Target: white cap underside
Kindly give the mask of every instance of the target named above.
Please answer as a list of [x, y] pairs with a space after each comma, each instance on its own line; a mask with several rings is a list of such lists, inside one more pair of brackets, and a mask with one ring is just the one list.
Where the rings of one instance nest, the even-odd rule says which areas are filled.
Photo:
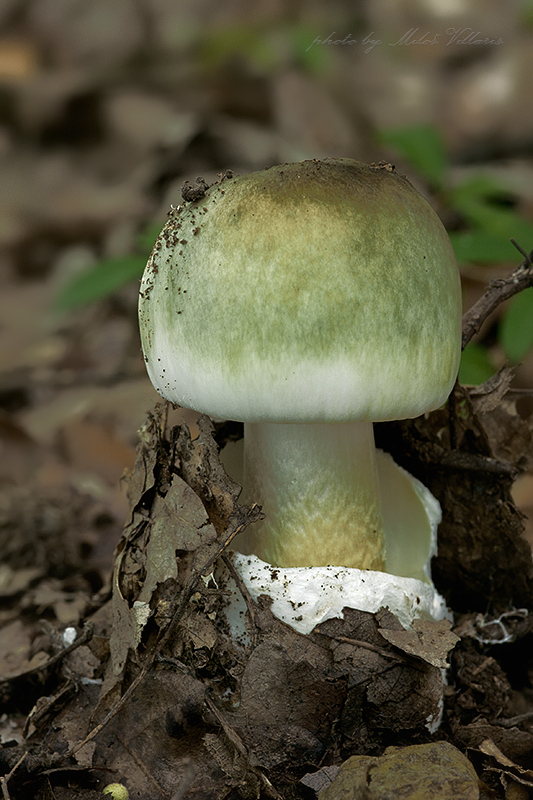
[[[306, 359], [295, 363], [279, 357], [274, 359], [271, 367], [250, 356], [245, 374], [232, 375], [220, 365], [204, 363], [200, 370], [196, 359], [174, 343], [163, 340], [163, 332], [159, 331], [154, 343], [152, 359], [147, 366], [152, 383], [165, 398], [176, 404], [218, 417], [242, 421], [303, 422], [380, 421], [415, 417], [444, 403], [453, 386], [456, 367], [451, 367], [448, 379], [443, 382], [437, 362], [442, 360], [442, 353], [431, 353], [409, 354], [409, 366], [402, 366], [401, 357], [379, 360], [373, 355], [361, 354], [359, 364], [355, 365], [347, 358], [340, 357], [326, 362], [314, 363]], [[433, 381], [427, 381], [432, 372], [437, 376]]]

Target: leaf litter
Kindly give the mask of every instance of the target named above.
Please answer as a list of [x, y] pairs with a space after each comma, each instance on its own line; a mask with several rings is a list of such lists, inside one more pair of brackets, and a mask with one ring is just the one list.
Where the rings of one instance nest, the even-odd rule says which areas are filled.
[[[165, 405], [156, 408], [140, 431], [135, 466], [129, 478], [129, 517], [116, 552], [111, 598], [94, 612], [82, 608], [78, 620], [90, 621], [95, 633], [79, 650], [24, 678], [33, 652], [22, 627], [4, 629], [4, 635], [20, 638], [23, 656], [15, 670], [21, 677], [1, 683], [8, 709], [20, 707], [19, 692], [28, 691], [26, 732], [0, 751], [7, 772], [28, 752], [9, 782], [10, 798], [48, 797], [44, 787], [53, 784], [58, 798], [65, 780], [86, 798], [108, 777], [127, 782], [131, 797], [279, 798], [352, 796], [363, 776], [375, 799], [401, 795], [390, 775], [409, 773], [402, 759], [411, 756], [418, 778], [407, 797], [424, 796], [437, 762], [449, 796], [480, 796], [473, 770], [496, 792], [514, 780], [525, 785], [532, 765], [533, 737], [528, 728], [529, 694], [518, 691], [526, 680], [513, 669], [513, 653], [526, 654], [531, 642], [531, 556], [521, 537], [521, 520], [509, 493], [518, 464], [507, 460], [503, 440], [490, 432], [494, 413], [515, 436], [515, 454], [531, 435], [529, 422], [513, 411], [512, 394], [495, 381], [482, 394], [458, 386], [448, 407], [416, 420], [377, 426], [376, 435], [399, 462], [427, 484], [444, 507], [440, 551], [433, 567], [438, 586], [458, 613], [453, 631], [448, 622], [418, 622], [407, 632], [385, 608], [374, 615], [345, 608], [344, 619], [329, 620], [304, 637], [274, 618], [267, 595], [255, 603], [246, 596], [249, 645], [233, 641], [223, 610], [228, 590], [214, 566], [223, 561], [236, 533], [260, 517], [259, 509], [238, 506], [240, 488], [225, 474], [218, 457], [229, 430], [201, 416], [195, 440], [185, 424], [167, 429]], [[442, 713], [442, 671], [449, 664], [442, 725], [436, 735], [427, 730], [428, 717]], [[57, 647], [50, 637], [36, 663], [45, 665]], [[351, 773], [350, 796], [334, 782]], [[485, 743], [489, 740], [516, 768], [503, 763]], [[524, 720], [506, 728], [506, 722], [526, 707]], [[468, 751], [469, 763], [457, 748]]]

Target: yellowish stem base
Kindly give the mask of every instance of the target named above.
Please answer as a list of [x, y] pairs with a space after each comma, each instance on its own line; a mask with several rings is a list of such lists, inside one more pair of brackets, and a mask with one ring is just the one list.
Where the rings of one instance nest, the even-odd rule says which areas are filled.
[[243, 498], [245, 502], [259, 502], [267, 518], [251, 528], [245, 548], [270, 564], [282, 567], [319, 566], [332, 565], [377, 570], [385, 570], [385, 553], [380, 495], [372, 423], [334, 423], [297, 424], [249, 423], [245, 424], [245, 474]]

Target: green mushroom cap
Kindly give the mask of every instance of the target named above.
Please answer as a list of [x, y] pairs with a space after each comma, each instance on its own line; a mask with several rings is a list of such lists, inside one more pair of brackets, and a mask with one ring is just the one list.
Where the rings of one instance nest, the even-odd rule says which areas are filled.
[[457, 376], [460, 353], [461, 298], [458, 268], [447, 233], [433, 209], [408, 180], [388, 165], [368, 165], [348, 159], [325, 159], [282, 165], [215, 184], [200, 198], [173, 212], [157, 240], [142, 280], [139, 311], [142, 344], [150, 378], [160, 394], [174, 403], [218, 417], [244, 421], [297, 422], [340, 422], [410, 418], [443, 404]]

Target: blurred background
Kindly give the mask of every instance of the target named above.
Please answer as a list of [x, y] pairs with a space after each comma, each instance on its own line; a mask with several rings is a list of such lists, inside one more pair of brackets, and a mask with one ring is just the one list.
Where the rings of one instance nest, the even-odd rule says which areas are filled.
[[[75, 622], [81, 610], [80, 591], [88, 596], [103, 584], [127, 509], [121, 475], [133, 465], [137, 432], [157, 397], [146, 376], [138, 338], [136, 308], [139, 277], [170, 205], [180, 203], [180, 184], [201, 176], [211, 183], [226, 168], [241, 174], [281, 162], [335, 156], [395, 163], [433, 204], [450, 233], [462, 271], [465, 309], [473, 304], [490, 280], [508, 274], [523, 258], [508, 240], [512, 237], [528, 252], [533, 248], [533, 2], [529, 0], [351, 0], [0, 0], [0, 541], [9, 569], [0, 581], [0, 594], [8, 596], [39, 584], [25, 603], [52, 611], [59, 622]], [[481, 383], [506, 363], [517, 366], [512, 388], [520, 393], [519, 413], [528, 418], [533, 408], [533, 288], [497, 310], [465, 354], [460, 375], [464, 383]], [[524, 512], [533, 511], [533, 477], [525, 473], [516, 484], [516, 498]]]

